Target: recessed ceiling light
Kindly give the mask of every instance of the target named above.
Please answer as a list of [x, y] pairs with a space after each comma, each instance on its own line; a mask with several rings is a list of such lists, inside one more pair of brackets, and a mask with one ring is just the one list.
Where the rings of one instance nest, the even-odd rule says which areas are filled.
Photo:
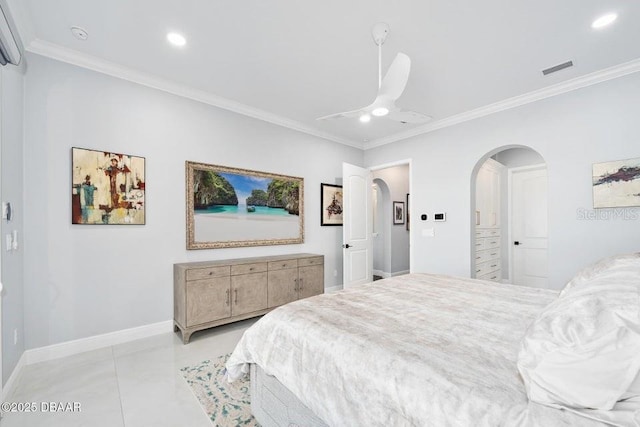
[[593, 22], [591, 26], [592, 28], [597, 29], [605, 27], [609, 25], [614, 22], [617, 18], [617, 14], [615, 13], [610, 13], [600, 17], [593, 21]]
[[368, 114], [364, 114], [360, 116], [359, 120], [364, 123], [370, 122], [371, 118], [372, 117]]
[[182, 35], [178, 33], [174, 32], [171, 32], [167, 34], [167, 39], [172, 45], [180, 47], [184, 46], [186, 43], [186, 38]]
[[389, 110], [387, 108], [383, 107], [379, 107], [375, 109], [372, 112], [373, 115], [379, 117], [387, 115], [389, 112]]
[[70, 30], [74, 37], [78, 39], [83, 41], [87, 40], [88, 36], [88, 32], [82, 28], [76, 26], [72, 26]]

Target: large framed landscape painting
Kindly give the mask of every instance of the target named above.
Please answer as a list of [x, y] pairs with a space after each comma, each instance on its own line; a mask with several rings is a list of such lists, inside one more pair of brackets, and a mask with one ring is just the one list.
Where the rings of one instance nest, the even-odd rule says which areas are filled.
[[614, 161], [599, 163], [593, 165], [593, 196], [594, 208], [615, 208], [640, 206], [640, 158], [626, 160]]
[[124, 154], [105, 151], [99, 151], [72, 147], [72, 193], [71, 202], [72, 224], [121, 225], [145, 225], [145, 158]]
[[304, 182], [302, 178], [188, 161], [186, 161], [186, 191], [187, 249], [205, 249], [287, 244], [299, 244], [304, 242]]

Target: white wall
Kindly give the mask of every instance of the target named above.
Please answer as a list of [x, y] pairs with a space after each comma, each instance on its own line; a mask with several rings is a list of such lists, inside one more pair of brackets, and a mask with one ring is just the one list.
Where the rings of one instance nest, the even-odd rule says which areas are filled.
[[[342, 229], [338, 227], [320, 227], [320, 182], [333, 183], [340, 179], [343, 160], [361, 166], [364, 157], [361, 151], [97, 73], [30, 54], [26, 83], [25, 184], [27, 206], [25, 210], [25, 299], [28, 303], [25, 317], [27, 349], [172, 319], [173, 314], [172, 265], [179, 262], [305, 252], [319, 253], [325, 255], [325, 287], [341, 285], [342, 269]], [[195, 161], [305, 177], [305, 244], [299, 245], [191, 251], [185, 250], [185, 160]], [[70, 155], [73, 146], [144, 156], [146, 161], [147, 205], [145, 226], [94, 226], [70, 224], [71, 184]]]
[[[394, 274], [409, 271], [409, 232], [406, 228], [406, 224], [402, 225], [397, 225], [393, 224], [393, 215], [385, 215], [385, 221], [381, 224], [386, 237], [385, 242], [389, 247], [390, 257], [389, 270], [385, 269], [384, 273]], [[371, 178], [381, 180], [388, 186], [390, 201], [382, 208], [388, 210], [388, 212], [392, 212], [394, 201], [405, 202], [405, 214], [406, 212], [406, 196], [409, 191], [409, 165], [399, 165], [382, 169], [374, 170]], [[386, 266], [388, 264], [382, 260], [382, 265]], [[374, 241], [374, 245], [378, 245], [378, 242]], [[374, 255], [381, 255], [374, 251]]]
[[[413, 213], [430, 213], [428, 222], [413, 221], [412, 271], [431, 272], [470, 276], [470, 186], [472, 170], [481, 158], [499, 151], [499, 147], [521, 145], [532, 147], [547, 161], [549, 175], [549, 236], [550, 288], [561, 288], [581, 267], [602, 257], [617, 253], [638, 251], [640, 238], [640, 212], [637, 208], [624, 210], [628, 218], [580, 220], [592, 212], [591, 163], [640, 157], [640, 72], [617, 79], [495, 114], [399, 142], [365, 151], [365, 164], [369, 166], [412, 157]], [[432, 214], [437, 211], [447, 211], [447, 222], [432, 223]], [[421, 228], [435, 228], [435, 238], [421, 237]]]
[[[23, 137], [24, 85], [23, 68], [10, 65], [0, 68], [0, 97], [1, 201], [11, 203], [13, 215], [11, 221], [1, 221], [0, 234], [2, 244], [0, 248], [2, 264], [2, 281], [4, 288], [2, 300], [2, 380], [5, 384], [17, 364], [24, 350], [24, 306], [23, 283], [23, 214], [24, 209], [23, 198]], [[18, 232], [19, 249], [7, 253], [3, 238], [14, 230]], [[14, 344], [14, 331], [17, 331], [18, 341]]]

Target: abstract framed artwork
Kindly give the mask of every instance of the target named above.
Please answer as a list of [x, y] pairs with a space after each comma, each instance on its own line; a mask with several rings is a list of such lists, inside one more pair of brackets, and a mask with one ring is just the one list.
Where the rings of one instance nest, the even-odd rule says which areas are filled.
[[321, 183], [321, 226], [339, 226], [343, 225], [343, 194], [342, 186], [330, 184]]
[[631, 159], [593, 164], [593, 171], [592, 175], [593, 183], [593, 202], [594, 208], [615, 208], [640, 206], [640, 158]]
[[71, 202], [72, 224], [129, 225], [145, 225], [145, 193], [146, 189], [145, 174], [145, 158], [131, 155], [72, 147], [72, 193]]
[[401, 201], [394, 201], [393, 204], [393, 224], [396, 225], [401, 225], [405, 223], [405, 203]]
[[207, 249], [289, 244], [299, 244], [304, 242], [304, 178], [216, 165], [186, 161], [186, 213], [187, 249]]

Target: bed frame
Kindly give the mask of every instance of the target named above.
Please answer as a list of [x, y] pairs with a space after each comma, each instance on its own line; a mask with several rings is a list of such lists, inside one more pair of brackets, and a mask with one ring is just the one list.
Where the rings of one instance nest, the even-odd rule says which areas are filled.
[[329, 427], [321, 420], [292, 393], [274, 377], [266, 374], [263, 369], [256, 364], [251, 364], [250, 372], [251, 384], [251, 412], [262, 427]]

